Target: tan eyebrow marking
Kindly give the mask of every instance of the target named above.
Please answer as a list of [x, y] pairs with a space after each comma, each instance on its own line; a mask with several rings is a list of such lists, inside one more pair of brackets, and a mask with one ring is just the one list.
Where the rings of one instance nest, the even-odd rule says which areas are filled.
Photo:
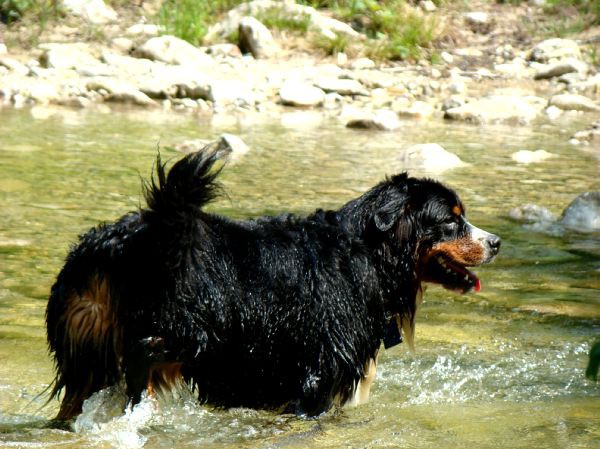
[[459, 206], [457, 205], [453, 207], [452, 212], [454, 214], [458, 216], [461, 216], [463, 211], [462, 212], [462, 208]]

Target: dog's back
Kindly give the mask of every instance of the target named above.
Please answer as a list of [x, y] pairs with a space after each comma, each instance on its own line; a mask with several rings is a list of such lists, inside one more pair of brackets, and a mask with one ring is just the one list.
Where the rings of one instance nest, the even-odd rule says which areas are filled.
[[217, 154], [204, 152], [187, 156], [172, 167], [167, 176], [159, 159], [156, 176], [146, 188], [147, 209], [127, 215], [113, 224], [97, 227], [82, 236], [78, 245], [72, 249], [52, 290], [47, 311], [48, 340], [58, 368], [52, 395], [64, 394], [58, 419], [68, 419], [80, 412], [83, 401], [96, 391], [125, 380], [130, 399], [135, 403], [145, 388], [170, 386], [180, 378], [197, 387], [201, 400], [225, 406], [279, 407], [289, 402], [294, 412], [314, 414], [329, 408], [334, 401], [346, 402], [378, 349], [383, 310], [376, 273], [362, 245], [328, 220], [315, 216], [308, 220], [287, 216], [237, 222], [203, 212], [202, 207], [217, 195]]

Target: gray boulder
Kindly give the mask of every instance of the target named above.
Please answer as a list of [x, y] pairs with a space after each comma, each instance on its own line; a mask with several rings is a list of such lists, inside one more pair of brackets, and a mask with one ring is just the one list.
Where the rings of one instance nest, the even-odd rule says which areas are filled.
[[563, 212], [561, 217], [560, 222], [565, 228], [581, 232], [596, 232], [600, 231], [600, 191], [583, 192], [571, 202]]

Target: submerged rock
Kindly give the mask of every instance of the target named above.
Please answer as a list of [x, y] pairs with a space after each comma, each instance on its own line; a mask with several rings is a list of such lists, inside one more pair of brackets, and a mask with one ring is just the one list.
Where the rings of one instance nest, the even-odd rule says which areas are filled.
[[548, 152], [544, 150], [531, 151], [527, 150], [522, 150], [512, 154], [511, 158], [515, 161], [522, 164], [526, 164], [538, 162], [545, 160], [554, 156], [553, 154]]
[[509, 218], [519, 222], [528, 223], [551, 223], [557, 221], [557, 216], [544, 207], [539, 206], [535, 204], [529, 203], [511, 209], [508, 213]]
[[600, 191], [585, 192], [581, 194], [571, 202], [563, 212], [560, 222], [565, 228], [582, 232], [593, 232], [600, 231]]
[[398, 129], [401, 125], [395, 112], [388, 110], [379, 110], [374, 112], [368, 111], [360, 111], [356, 117], [352, 117], [346, 122], [346, 127], [358, 129], [369, 129], [373, 130], [392, 131]]
[[594, 123], [590, 127], [584, 130], [576, 132], [572, 137], [578, 143], [585, 142], [583, 143], [589, 144], [600, 143], [600, 119]]

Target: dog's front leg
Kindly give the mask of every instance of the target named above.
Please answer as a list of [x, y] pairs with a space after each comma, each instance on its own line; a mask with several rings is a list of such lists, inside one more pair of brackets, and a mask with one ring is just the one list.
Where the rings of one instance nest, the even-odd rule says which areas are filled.
[[141, 398], [142, 392], [148, 388], [151, 369], [154, 364], [164, 362], [166, 351], [164, 345], [164, 340], [160, 337], [148, 337], [140, 340], [127, 352], [124, 362], [125, 370], [126, 391], [129, 400], [128, 405], [133, 406], [140, 402]]

